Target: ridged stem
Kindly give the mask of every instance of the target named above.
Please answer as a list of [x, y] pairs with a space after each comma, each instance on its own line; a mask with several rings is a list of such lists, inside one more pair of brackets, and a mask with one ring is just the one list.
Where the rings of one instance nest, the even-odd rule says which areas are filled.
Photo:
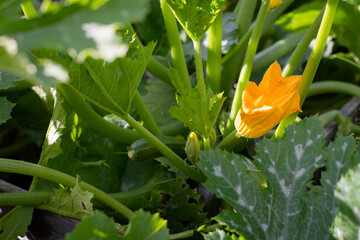
[[255, 54], [257, 49], [261, 34], [264, 21], [268, 11], [268, 7], [271, 0], [264, 0], [261, 5], [251, 37], [248, 46], [245, 57], [244, 62], [242, 66], [237, 86], [231, 108], [229, 118], [227, 122], [226, 127], [224, 132], [224, 136], [228, 135], [234, 128], [234, 123], [236, 115], [240, 108], [242, 103], [242, 93], [249, 80], [252, 71], [252, 67]]
[[153, 135], [145, 128], [139, 123], [129, 115], [128, 115], [126, 119], [125, 120], [137, 131], [145, 138], [156, 148], [166, 157], [181, 171], [190, 178], [198, 182], [204, 182], [206, 179], [205, 175], [197, 171], [193, 168], [192, 168], [182, 159], [169, 148]]
[[175, 68], [180, 76], [185, 85], [189, 88], [191, 87], [188, 71], [179, 35], [177, 24], [174, 15], [166, 1], [167, 0], [160, 0], [163, 16], [165, 23], [166, 28], [172, 56]]
[[206, 85], [211, 87], [212, 91], [215, 93], [221, 92], [221, 59], [222, 53], [221, 49], [222, 43], [222, 12], [216, 18], [214, 22], [209, 29], [208, 34], [208, 53], [206, 69], [207, 75], [205, 79]]
[[157, 136], [163, 135], [162, 134], [154, 119], [153, 118], [147, 108], [138, 91], [136, 91], [136, 92], [133, 99], [133, 105], [140, 116], [140, 119], [144, 122], [144, 126], [153, 134]]
[[[5, 172], [21, 174], [28, 175], [44, 179], [55, 182], [60, 183], [69, 187], [74, 187], [77, 181], [76, 178], [62, 172], [49, 168], [35, 164], [27, 162], [0, 158], [0, 171]], [[102, 202], [119, 213], [126, 218], [129, 219], [134, 213], [129, 209], [118, 201], [99, 189], [83, 181], [79, 183], [80, 187], [93, 193], [95, 198]]]
[[[328, 0], [326, 4], [325, 10], [317, 36], [315, 42], [314, 46], [306, 66], [301, 80], [299, 84], [298, 89], [300, 96], [300, 106], [302, 106], [314, 77], [320, 62], [330, 31], [335, 15], [337, 7], [339, 0]], [[286, 118], [281, 121], [273, 137], [282, 137], [285, 132], [285, 128], [290, 125], [294, 122], [299, 112], [295, 112], [297, 113], [292, 114]]]

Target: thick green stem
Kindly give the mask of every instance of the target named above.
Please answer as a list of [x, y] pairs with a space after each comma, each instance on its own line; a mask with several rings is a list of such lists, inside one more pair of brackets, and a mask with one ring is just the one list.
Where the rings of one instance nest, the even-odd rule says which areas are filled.
[[224, 134], [227, 135], [234, 129], [234, 123], [236, 115], [240, 108], [242, 103], [242, 93], [249, 80], [251, 74], [254, 57], [257, 49], [261, 34], [262, 29], [267, 12], [270, 0], [266, 0], [262, 2], [256, 21], [248, 46], [243, 65], [240, 74], [238, 81], [237, 87], [234, 98], [232, 104], [230, 113], [225, 130]]
[[[41, 178], [62, 184], [70, 187], [74, 187], [77, 181], [76, 178], [56, 170], [35, 164], [27, 162], [7, 159], [0, 158], [0, 171], [5, 172], [21, 174], [28, 175]], [[95, 198], [102, 202], [119, 213], [123, 216], [128, 219], [133, 215], [132, 211], [118, 201], [99, 189], [83, 181], [79, 183], [82, 188], [89, 191], [93, 193]]]
[[32, 0], [28, 0], [24, 1], [24, 2], [20, 4], [26, 18], [27, 19], [29, 20], [30, 19], [36, 18], [38, 16], [36, 11], [31, 1]]
[[157, 125], [147, 108], [140, 95], [138, 91], [136, 91], [136, 92], [133, 99], [133, 104], [137, 112], [140, 116], [141, 120], [144, 122], [144, 126], [153, 134], [158, 136], [162, 135]]
[[316, 82], [311, 85], [309, 90], [307, 94], [308, 97], [315, 95], [323, 94], [328, 93], [334, 92], [337, 93], [342, 93], [352, 95], [357, 97], [360, 98], [360, 87], [354, 84], [344, 82], [336, 81], [322, 81], [320, 82]]
[[156, 77], [172, 86], [171, 80], [169, 76], [169, 69], [162, 64], [152, 56], [151, 57], [146, 68], [148, 71]]
[[176, 154], [164, 144], [154, 136], [145, 128], [129, 115], [128, 115], [126, 119], [125, 120], [137, 131], [145, 138], [155, 147], [165, 156], [180, 170], [186, 175], [192, 179], [199, 182], [204, 182], [207, 178], [201, 173], [192, 168], [188, 165]]
[[234, 130], [224, 138], [222, 140], [217, 146], [219, 148], [223, 150], [230, 150], [235, 147], [235, 146], [240, 145], [239, 148], [245, 148], [248, 143], [249, 140], [245, 138], [238, 136], [237, 137], [237, 132], [238, 131]]
[[193, 40], [193, 44], [195, 53], [195, 56], [196, 69], [197, 83], [200, 84], [205, 84], [204, 81], [203, 68], [201, 52], [201, 45], [200, 40]]
[[61, 84], [59, 87], [66, 100], [80, 117], [82, 119], [91, 127], [103, 135], [113, 140], [124, 143], [130, 144], [137, 140], [141, 138], [141, 135], [134, 131], [129, 129], [125, 129], [117, 126], [109, 122], [104, 119], [94, 111], [76, 91], [66, 84]]
[[208, 34], [208, 51], [207, 64], [206, 68], [207, 74], [205, 81], [208, 86], [210, 86], [213, 92], [217, 93], [221, 91], [221, 59], [222, 53], [221, 49], [222, 43], [222, 12], [217, 17], [214, 22], [209, 29]]
[[[236, 46], [223, 57], [222, 66], [223, 64], [222, 79], [222, 90], [224, 90], [226, 96], [228, 95], [234, 83], [236, 77], [239, 73], [239, 67], [244, 57], [244, 51], [246, 50], [246, 46], [243, 46], [244, 43], [248, 42], [254, 28], [254, 24], [248, 31], [248, 28], [242, 28], [240, 24], [239, 26], [242, 38]], [[266, 17], [264, 23], [263, 30], [270, 29], [275, 21], [281, 14], [294, 0], [283, 0], [281, 5], [270, 12]], [[245, 17], [251, 20], [253, 18], [248, 16], [249, 13], [253, 14], [253, 6], [248, 4], [256, 4], [257, 0], [251, 0], [252, 3], [246, 4], [241, 3], [248, 0], [243, 0], [239, 1], [239, 5], [242, 4], [241, 6], [236, 8], [239, 9], [238, 16], [245, 16], [243, 17], [237, 18], [237, 22], [241, 21], [246, 23]], [[243, 9], [243, 11], [240, 10]]]
[[311, 42], [316, 36], [316, 34], [318, 31], [321, 21], [325, 8], [323, 8], [323, 9], [316, 19], [310, 27], [306, 32], [304, 36], [292, 54], [286, 65], [283, 68], [282, 74], [285, 78], [286, 77], [290, 76], [295, 70], [301, 60], [301, 59], [308, 48]]
[[192, 87], [191, 86], [187, 67], [185, 59], [182, 48], [181, 42], [179, 36], [176, 20], [171, 10], [166, 1], [167, 0], [160, 0], [160, 2], [164, 19], [171, 51], [172, 56], [175, 68], [183, 81], [188, 88]]
[[254, 72], [268, 66], [275, 61], [274, 60], [274, 59], [278, 59], [288, 53], [296, 47], [303, 36], [303, 34], [291, 34], [291, 35], [274, 43], [274, 44], [260, 52], [255, 55], [252, 72], [253, 71]]
[[211, 145], [210, 140], [207, 136], [207, 138], [203, 138], [204, 142], [204, 150], [207, 151], [211, 149]]
[[27, 192], [7, 193], [0, 193], [0, 206], [9, 206], [26, 205], [30, 205], [34, 206], [44, 204], [48, 202], [49, 202], [51, 197], [54, 193], [49, 191], [50, 192], [46, 191], [47, 192]]
[[[300, 96], [300, 106], [302, 106], [314, 77], [320, 62], [330, 31], [334, 18], [339, 0], [328, 0], [326, 4], [325, 10], [317, 36], [315, 42], [314, 47], [312, 51], [299, 84], [298, 89]], [[292, 114], [286, 118], [281, 121], [273, 137], [282, 137], [285, 132], [285, 128], [290, 125], [295, 121], [298, 111], [297, 113]]]

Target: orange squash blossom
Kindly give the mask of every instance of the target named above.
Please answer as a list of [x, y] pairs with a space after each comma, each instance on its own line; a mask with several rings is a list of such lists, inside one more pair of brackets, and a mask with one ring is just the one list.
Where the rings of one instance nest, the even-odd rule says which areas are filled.
[[282, 0], [271, 0], [269, 4], [269, 9], [271, 9], [277, 6], [281, 1]]
[[283, 119], [296, 111], [300, 111], [300, 96], [297, 90], [298, 85], [301, 79], [300, 75], [284, 78], [281, 73], [281, 66], [275, 61], [267, 70], [259, 86], [253, 82], [248, 82], [242, 94], [242, 106], [239, 111], [235, 120], [235, 126], [240, 135], [247, 138], [256, 138], [262, 136], [276, 125]]

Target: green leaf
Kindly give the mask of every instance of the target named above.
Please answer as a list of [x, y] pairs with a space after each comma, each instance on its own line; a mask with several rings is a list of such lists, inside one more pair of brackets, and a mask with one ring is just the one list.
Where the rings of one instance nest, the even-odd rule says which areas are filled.
[[69, 73], [70, 81], [71, 86], [88, 100], [107, 111], [123, 117], [127, 115], [129, 111], [133, 97], [136, 91], [155, 45], [154, 43], [150, 43], [147, 47], [141, 48], [131, 49], [126, 58], [117, 59], [111, 63], [105, 63], [104, 61], [87, 58], [83, 64], [78, 63], [70, 57], [65, 57], [53, 51], [46, 50], [34, 51], [34, 54], [39, 58], [48, 58], [64, 66]]
[[171, 107], [170, 112], [173, 116], [181, 121], [188, 127], [193, 131], [198, 133], [204, 138], [210, 136], [219, 113], [225, 98], [223, 98], [223, 93], [213, 94], [210, 88], [206, 88], [205, 84], [199, 84], [194, 88], [186, 88], [183, 84], [178, 75], [175, 69], [170, 69], [170, 75], [174, 85], [177, 90], [176, 100], [177, 98], [178, 107]]
[[158, 206], [161, 210], [160, 216], [168, 220], [168, 226], [171, 231], [175, 233], [196, 228], [205, 223], [206, 213], [203, 212], [204, 204], [200, 202], [200, 194], [194, 189], [190, 188], [184, 179], [181, 178], [161, 185], [152, 191], [159, 192], [163, 197], [162, 201], [160, 202]]
[[94, 240], [102, 240], [109, 239], [107, 240], [117, 239], [121, 239], [117, 234], [116, 227], [117, 225], [114, 220], [103, 213], [99, 211], [95, 211], [97, 212], [93, 216], [84, 217], [82, 221], [76, 227], [74, 231], [66, 235], [65, 240], [91, 239]]
[[159, 80], [152, 82], [148, 82], [146, 86], [146, 93], [143, 97], [143, 100], [158, 126], [166, 125], [176, 120], [169, 114], [169, 110], [171, 107], [176, 105], [175, 93], [175, 89], [170, 85]]
[[149, 0], [120, 1], [114, 0], [86, 1], [88, 0], [71, 1], [64, 4], [51, 4], [47, 2], [47, 11], [37, 18], [29, 20], [20, 17], [18, 12], [21, 11], [19, 2], [11, 0], [7, 0], [1, 2], [0, 9], [0, 35], [6, 34], [16, 39], [22, 51], [45, 47], [68, 49], [74, 49], [77, 53], [94, 54], [93, 50], [89, 51], [89, 49], [97, 49], [94, 55], [100, 55], [110, 61], [118, 57], [123, 57], [126, 53], [127, 47], [123, 43], [121, 37], [115, 32], [120, 26], [112, 23], [120, 23], [124, 25], [133, 22], [140, 21], [144, 18], [148, 11], [147, 6]]
[[[334, 190], [339, 177], [351, 166], [351, 156], [356, 146], [352, 136], [339, 138], [326, 149], [323, 147], [324, 143], [322, 125], [318, 118], [314, 117], [302, 121], [289, 127], [283, 139], [265, 139], [256, 144], [256, 154], [254, 161], [267, 179], [267, 187], [263, 191], [258, 182], [258, 176], [247, 168], [243, 160], [243, 156], [218, 150], [200, 153], [201, 159], [199, 165], [204, 171], [208, 178], [205, 186], [232, 205], [237, 213], [224, 211], [220, 216], [222, 222], [226, 223], [229, 227], [244, 235], [246, 239], [325, 239], [329, 237], [328, 229], [330, 228], [335, 213]], [[312, 178], [315, 170], [325, 165], [327, 171], [321, 175], [321, 187], [317, 186], [309, 190], [308, 185]]]
[[0, 97], [0, 124], [4, 123], [11, 118], [10, 114], [12, 110], [12, 108], [16, 105], [8, 101], [7, 100], [5, 97]]
[[[336, 215], [334, 223], [334, 229], [332, 229], [332, 233], [336, 239], [347, 239], [352, 240], [359, 239], [360, 235], [360, 211], [359, 213], [360, 205], [360, 164], [353, 169], [350, 169], [346, 175], [342, 177], [337, 186], [335, 194], [337, 204], [339, 207], [339, 213]], [[358, 154], [358, 158], [360, 155]]]
[[22, 207], [18, 206], [20, 207], [16, 207], [9, 212], [3, 217], [0, 220], [0, 240], [18, 239], [16, 238], [19, 236], [25, 236], [27, 229], [28, 226], [31, 222], [33, 211], [33, 207]]
[[177, 19], [188, 34], [192, 39], [198, 41], [205, 33], [209, 28], [219, 13], [225, 1], [223, 0], [167, 0], [167, 2], [173, 11]]
[[92, 193], [82, 189], [79, 184], [79, 176], [77, 182], [71, 191], [66, 188], [62, 188], [54, 190], [55, 192], [54, 196], [52, 196], [50, 202], [44, 205], [41, 205], [40, 208], [44, 209], [66, 216], [77, 218], [81, 218], [81, 217], [94, 214], [93, 207], [91, 200], [93, 197]]
[[18, 52], [18, 47], [16, 42], [14, 39], [4, 36], [0, 36], [0, 70], [11, 74], [17, 77], [7, 78], [5, 84], [2, 81], [2, 75], [1, 78], [1, 82], [0, 89], [9, 87], [14, 86], [17, 81], [25, 79], [36, 85], [51, 86], [55, 86], [58, 82], [58, 80], [64, 82], [68, 80], [68, 76], [66, 71], [59, 66], [49, 61], [43, 63], [43, 67], [37, 66], [30, 61], [28, 57], [25, 53]]
[[158, 214], [151, 214], [142, 210], [139, 210], [131, 217], [130, 222], [126, 231], [125, 235], [119, 239], [134, 240], [132, 239], [141, 240], [165, 240], [169, 239], [169, 231], [167, 227], [167, 222], [160, 218]]
[[205, 240], [237, 240], [243, 239], [234, 235], [231, 235], [222, 230], [216, 229], [216, 231], [215, 232], [211, 232], [207, 234], [202, 234]]

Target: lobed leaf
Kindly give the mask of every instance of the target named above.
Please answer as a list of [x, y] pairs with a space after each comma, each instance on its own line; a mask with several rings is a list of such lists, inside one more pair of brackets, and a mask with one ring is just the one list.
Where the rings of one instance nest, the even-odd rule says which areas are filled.
[[19, 43], [19, 48], [23, 51], [44, 47], [55, 48], [60, 48], [64, 50], [72, 49], [79, 53], [84, 50], [89, 53], [87, 49], [97, 49], [97, 53], [111, 61], [117, 57], [123, 57], [126, 53], [127, 47], [123, 43], [121, 38], [116, 32], [119, 26], [112, 23], [121, 23], [124, 25], [131, 22], [140, 21], [144, 18], [148, 11], [147, 6], [148, 0], [121, 1], [113, 0], [87, 1], [89, 0], [69, 1], [65, 4], [47, 3], [46, 10], [43, 14], [36, 18], [29, 20], [22, 18], [19, 14], [21, 11], [19, 1], [5, 0], [0, 5], [0, 35], [6, 34], [14, 38]]
[[11, 118], [10, 114], [12, 110], [12, 108], [16, 105], [10, 102], [4, 97], [0, 97], [0, 124], [4, 123]]
[[[358, 165], [354, 168], [349, 170], [347, 174], [341, 178], [341, 179], [338, 183], [335, 193], [336, 202], [339, 207], [339, 211], [336, 216], [334, 222], [334, 227], [332, 231], [333, 236], [337, 239], [359, 239], [360, 235], [360, 178], [360, 165]], [[360, 153], [359, 150], [354, 158], [358, 162], [360, 159]]]
[[116, 224], [113, 219], [109, 217], [100, 211], [96, 211], [94, 215], [86, 217], [77, 225], [74, 231], [66, 235], [65, 240], [89, 239], [96, 240], [104, 240], [121, 239], [117, 234], [116, 229]]
[[[265, 139], [256, 145], [256, 154], [254, 160], [267, 180], [267, 187], [263, 190], [257, 181], [257, 177], [254, 171], [247, 168], [243, 160], [243, 156], [218, 150], [200, 153], [201, 159], [199, 165], [208, 177], [205, 186], [232, 205], [237, 213], [224, 211], [218, 218], [229, 226], [244, 235], [246, 239], [325, 239], [329, 238], [328, 228], [329, 229], [336, 211], [334, 200], [334, 190], [339, 177], [351, 166], [351, 156], [355, 148], [353, 137], [338, 138], [328, 149], [323, 148], [324, 142], [321, 122], [315, 117], [304, 120], [288, 128], [283, 139], [270, 140]], [[314, 171], [325, 164], [327, 170], [321, 179], [322, 186], [315, 189], [308, 189], [307, 187], [313, 176]]]
[[170, 108], [170, 113], [176, 118], [184, 123], [188, 127], [193, 131], [199, 133], [203, 137], [209, 137], [212, 131], [218, 115], [225, 99], [223, 97], [223, 93], [213, 94], [210, 88], [206, 88], [205, 84], [199, 84], [193, 88], [186, 88], [181, 81], [175, 69], [170, 69], [170, 75], [174, 85], [176, 87], [177, 91], [176, 99], [178, 104], [178, 108], [174, 106]]
[[93, 207], [91, 200], [93, 197], [92, 193], [82, 189], [79, 184], [79, 177], [77, 182], [70, 192], [68, 188], [62, 188], [54, 190], [55, 192], [54, 196], [52, 196], [50, 202], [44, 205], [41, 205], [40, 208], [52, 211], [65, 216], [69, 216], [77, 218], [81, 218], [81, 217], [94, 214]]
[[223, 5], [225, 1], [223, 0], [167, 0], [167, 2], [173, 11], [177, 19], [182, 26], [193, 40], [199, 40], [205, 33], [209, 28], [217, 16], [220, 12]]
[[165, 240], [169, 239], [169, 231], [167, 227], [167, 222], [160, 218], [158, 214], [151, 214], [142, 210], [138, 210], [131, 218], [127, 229], [124, 235], [119, 239], [130, 240], [134, 239], [141, 240]]
[[33, 51], [34, 55], [40, 58], [46, 58], [56, 62], [65, 67], [68, 72], [70, 80], [69, 85], [88, 100], [107, 111], [123, 117], [127, 115], [129, 111], [133, 97], [136, 91], [155, 45], [154, 43], [150, 43], [147, 47], [133, 49], [129, 52], [127, 57], [118, 59], [111, 63], [105, 63], [104, 61], [87, 58], [83, 64], [79, 64], [73, 59], [69, 57], [65, 57], [54, 51], [48, 50]]

